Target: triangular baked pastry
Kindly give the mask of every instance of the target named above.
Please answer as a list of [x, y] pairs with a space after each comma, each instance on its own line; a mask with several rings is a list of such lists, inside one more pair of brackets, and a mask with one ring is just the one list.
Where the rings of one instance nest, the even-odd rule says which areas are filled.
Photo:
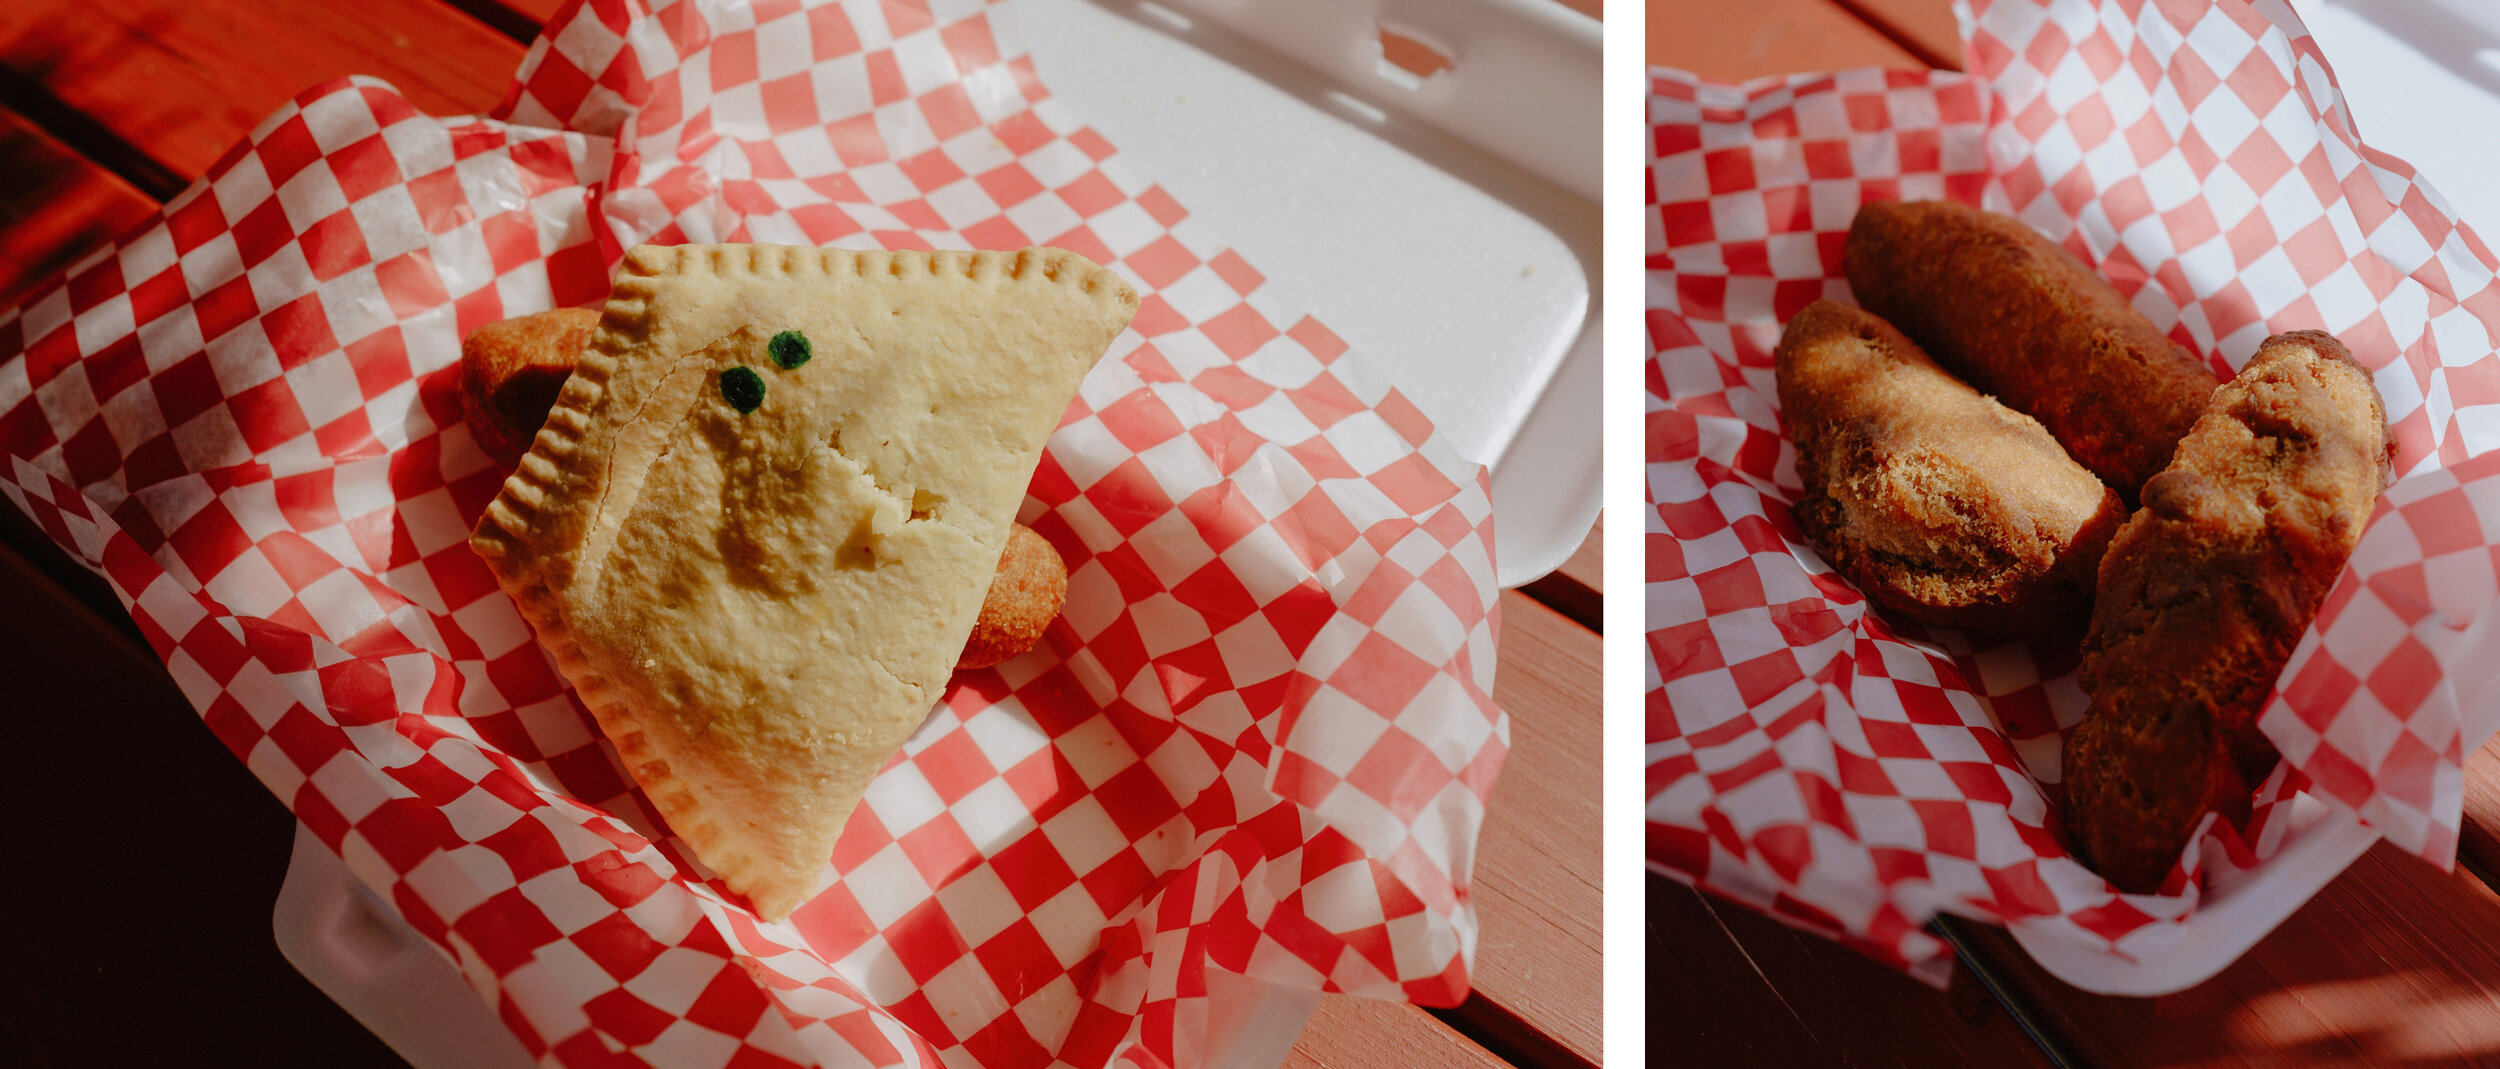
[[937, 700], [975, 618], [1043, 445], [1084, 377], [1136, 310], [1136, 295], [1117, 275], [1067, 251], [884, 253], [731, 245], [636, 248], [626, 255], [596, 335], [521, 465], [486, 512], [472, 540], [674, 830], [765, 918], [780, 919], [816, 893], [836, 838], [868, 784]]

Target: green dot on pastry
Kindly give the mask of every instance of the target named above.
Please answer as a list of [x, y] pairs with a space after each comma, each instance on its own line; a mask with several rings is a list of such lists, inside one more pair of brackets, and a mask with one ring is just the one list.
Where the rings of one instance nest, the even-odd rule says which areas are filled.
[[759, 374], [750, 368], [738, 366], [726, 369], [720, 374], [719, 387], [724, 399], [741, 413], [751, 413], [761, 404], [765, 394], [765, 383]]
[[805, 335], [796, 331], [784, 331], [771, 338], [768, 344], [768, 351], [776, 364], [784, 370], [793, 370], [808, 362], [812, 357], [812, 347]]

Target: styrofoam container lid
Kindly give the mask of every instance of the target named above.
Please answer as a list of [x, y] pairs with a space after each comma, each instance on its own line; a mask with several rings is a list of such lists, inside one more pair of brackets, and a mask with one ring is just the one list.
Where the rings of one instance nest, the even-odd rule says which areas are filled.
[[[1529, 582], [1556, 568], [1584, 539], [1599, 514], [1599, 163], [1598, 24], [1549, 0], [1259, 0], [1021, 0], [1020, 25], [1045, 84], [1089, 122], [1417, 404], [1462, 454], [1492, 467], [1497, 579], [1506, 588]], [[1382, 58], [1382, 28], [1429, 46], [1451, 60], [1448, 69], [1417, 81]]]

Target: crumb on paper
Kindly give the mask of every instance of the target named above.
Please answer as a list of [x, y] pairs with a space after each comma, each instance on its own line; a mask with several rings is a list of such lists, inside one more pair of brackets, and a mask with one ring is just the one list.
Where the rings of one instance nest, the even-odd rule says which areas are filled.
[[1525, 266], [1521, 269], [1520, 276], [1523, 278], [1533, 277], [1537, 272], [1537, 268], [1535, 264], [1530, 264]]

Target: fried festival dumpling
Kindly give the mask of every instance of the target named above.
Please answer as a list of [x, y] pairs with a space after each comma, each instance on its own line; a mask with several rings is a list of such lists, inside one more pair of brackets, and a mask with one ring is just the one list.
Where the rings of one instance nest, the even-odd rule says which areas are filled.
[[2276, 681], [2356, 545], [2390, 476], [2394, 445], [2372, 376], [2337, 339], [2320, 331], [2293, 331], [2269, 337], [2238, 376], [2218, 389], [2167, 467], [2144, 485], [2143, 506], [2121, 528], [2106, 553], [2078, 676], [2092, 704], [2062, 746], [2068, 834], [2080, 858], [2125, 891], [2149, 893], [2159, 888], [2206, 811], [2244, 825], [2254, 793], [2279, 759], [2257, 723]]
[[1951, 202], [1870, 202], [1858, 210], [1843, 245], [1844, 269], [1856, 300], [1919, 342], [1944, 367], [2011, 408], [2036, 418], [2075, 460], [2132, 501], [2145, 480], [2163, 468], [2176, 444], [2197, 420], [2217, 383], [2214, 374], [2198, 357], [2154, 326], [2105, 278], [2019, 220]]
[[1137, 295], [1113, 273], [1067, 251], [894, 253], [721, 245], [636, 248], [626, 255], [596, 334], [529, 452], [484, 516], [472, 540], [662, 814], [702, 861], [769, 920], [785, 916], [817, 892], [836, 838], [871, 779], [924, 718], [963, 649], [1042, 448], [1085, 375], [1135, 313]]
[[2037, 421], [1997, 403], [1946, 373], [1913, 342], [1873, 313], [1825, 299], [1804, 308], [1786, 325], [1774, 355], [1780, 420], [1797, 453], [1797, 471], [1806, 491], [1792, 513], [1828, 563], [1878, 605], [1922, 623], [2019, 635], [2078, 630], [2086, 617], [2100, 555], [2125, 514], [2118, 496], [2066, 453]]

